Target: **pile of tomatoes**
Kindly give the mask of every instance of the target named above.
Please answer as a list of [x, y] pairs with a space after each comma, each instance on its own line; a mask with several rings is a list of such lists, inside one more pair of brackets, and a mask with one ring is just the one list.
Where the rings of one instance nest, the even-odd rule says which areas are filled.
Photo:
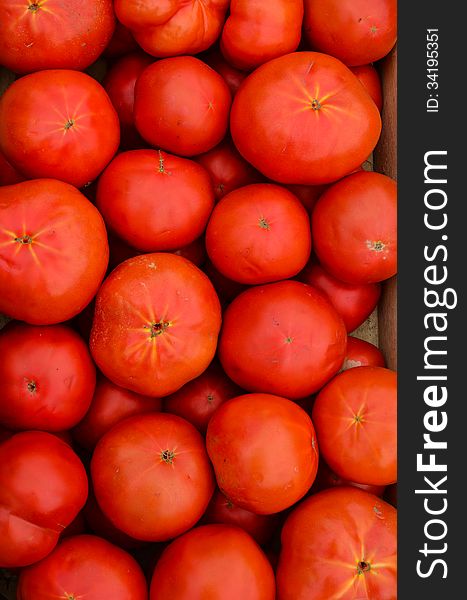
[[17, 581], [17, 599], [156, 600], [391, 600], [396, 598], [396, 510], [393, 495], [396, 478], [396, 379], [378, 348], [351, 335], [378, 306], [382, 282], [396, 274], [396, 182], [362, 167], [381, 136], [382, 87], [375, 64], [389, 53], [396, 41], [396, 0], [375, 0], [1, 0], [0, 64], [11, 82], [0, 99], [0, 311], [10, 321], [0, 332], [0, 567]]

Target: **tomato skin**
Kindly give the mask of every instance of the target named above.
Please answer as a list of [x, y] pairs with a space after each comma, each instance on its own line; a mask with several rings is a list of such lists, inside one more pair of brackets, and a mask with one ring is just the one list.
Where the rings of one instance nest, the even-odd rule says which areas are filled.
[[349, 68], [359, 80], [375, 103], [379, 111], [381, 112], [383, 107], [383, 94], [381, 82], [378, 72], [374, 66], [370, 64], [368, 64]]
[[91, 462], [91, 470], [95, 496], [102, 510], [117, 528], [137, 539], [148, 541], [164, 541], [179, 535], [193, 527], [205, 511], [214, 490], [214, 477], [201, 434], [187, 421], [174, 415], [155, 413], [131, 417], [117, 424], [101, 438], [96, 447]]
[[247, 289], [247, 286], [238, 282], [232, 280], [226, 277], [217, 270], [209, 259], [208, 259], [203, 266], [203, 270], [208, 276], [218, 295], [223, 307], [230, 303], [234, 298]]
[[[381, 132], [381, 117], [375, 105], [356, 77], [338, 60], [330, 56], [314, 52], [296, 52], [272, 60], [261, 66], [246, 78], [234, 98], [230, 118], [230, 124], [233, 141], [244, 158], [268, 178], [280, 183], [314, 185], [329, 183], [337, 180], [358, 168], [369, 155], [375, 146]], [[352, 119], [347, 118], [351, 111]]]
[[82, 311], [94, 296], [104, 276], [108, 262], [108, 244], [104, 222], [98, 210], [73, 186], [55, 180], [43, 179], [28, 181], [0, 188], [0, 258], [5, 266], [0, 272], [0, 312], [19, 320], [38, 325], [48, 325], [68, 320]]
[[234, 96], [240, 86], [240, 85], [247, 75], [247, 73], [236, 68], [226, 61], [219, 49], [214, 49], [203, 55], [202, 60], [222, 76], [230, 90], [232, 97]]
[[165, 549], [156, 565], [150, 586], [150, 600], [189, 600], [206, 597], [206, 592], [213, 598], [222, 598], [222, 600], [275, 600], [275, 584], [273, 571], [264, 553], [247, 533], [239, 528], [223, 525], [206, 525], [193, 529], [175, 540]]
[[308, 186], [297, 184], [290, 184], [285, 186], [298, 198], [305, 208], [310, 216], [311, 216], [314, 207], [321, 194], [327, 189], [327, 185]]
[[87, 479], [85, 470], [79, 459], [67, 444], [54, 435], [44, 432], [30, 431], [16, 434], [0, 444], [0, 538], [3, 542], [0, 546], [0, 565], [7, 568], [24, 566], [40, 560], [49, 554], [55, 546], [63, 529], [72, 522], [85, 503], [87, 494]]
[[312, 494], [326, 489], [345, 486], [349, 486], [361, 489], [382, 498], [387, 486], [368, 485], [357, 483], [343, 479], [333, 472], [320, 456], [320, 458], [317, 475], [315, 480], [311, 489]]
[[52, 598], [77, 598], [84, 597], [88, 600], [100, 600], [107, 597], [116, 600], [147, 600], [147, 591], [146, 582], [141, 568], [133, 557], [123, 550], [100, 538], [92, 535], [78, 535], [63, 540], [47, 558], [21, 572], [18, 587], [18, 600], [44, 600]]
[[345, 360], [343, 365], [342, 370], [363, 366], [385, 367], [386, 366], [384, 357], [381, 351], [374, 345], [364, 340], [355, 337], [349, 336], [347, 343], [347, 351]]
[[0, 186], [11, 185], [21, 182], [25, 180], [24, 176], [16, 169], [10, 164], [1, 151], [0, 154]]
[[103, 57], [113, 59], [118, 58], [126, 54], [140, 50], [140, 48], [133, 36], [130, 30], [123, 25], [117, 20], [114, 32], [110, 40], [103, 53]]
[[7, 427], [16, 430], [43, 430], [52, 432], [66, 430], [79, 422], [89, 408], [94, 390], [96, 377], [95, 369], [87, 346], [77, 333], [67, 326], [59, 325], [39, 327], [13, 322], [0, 332], [0, 353], [2, 360], [0, 364], [0, 422]]
[[353, 488], [341, 487], [321, 492], [308, 498], [296, 507], [288, 517], [282, 530], [282, 546], [276, 575], [278, 600], [321, 600], [325, 598], [340, 598], [344, 600], [352, 600], [358, 598], [374, 598], [380, 600], [395, 600], [397, 596], [397, 562], [396, 558], [397, 544], [397, 511], [391, 506], [372, 494]]
[[91, 353], [98, 367], [113, 383], [144, 395], [162, 397], [174, 392], [204, 371], [214, 358], [221, 321], [220, 304], [214, 289], [207, 277], [187, 259], [168, 253], [156, 253], [138, 256], [119, 265], [105, 280], [96, 297], [96, 306], [90, 340]]
[[247, 391], [271, 393], [294, 399], [308, 396], [322, 387], [341, 367], [345, 357], [347, 337], [343, 321], [327, 299], [316, 288], [294, 281], [283, 281], [276, 283], [250, 288], [235, 298], [225, 311], [219, 346], [219, 355], [222, 366], [229, 377]]
[[0, 148], [9, 162], [29, 178], [55, 178], [80, 187], [96, 178], [117, 151], [120, 135], [118, 116], [107, 94], [99, 83], [86, 74], [70, 70], [47, 70], [27, 75], [13, 82], [0, 99]]
[[269, 394], [246, 394], [229, 400], [220, 406], [209, 422], [206, 438], [206, 447], [215, 471], [218, 486], [228, 499], [240, 507], [260, 515], [277, 513], [291, 506], [305, 495], [315, 479], [318, 463], [318, 447], [314, 428], [310, 417], [295, 403], [287, 399]]

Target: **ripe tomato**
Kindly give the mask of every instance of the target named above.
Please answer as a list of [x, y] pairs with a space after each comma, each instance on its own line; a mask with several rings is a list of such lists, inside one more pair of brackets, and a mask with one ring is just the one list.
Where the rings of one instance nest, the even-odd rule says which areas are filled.
[[304, 32], [313, 48], [321, 52], [328, 53], [338, 58], [348, 66], [364, 65], [380, 59], [387, 55], [396, 42], [397, 32], [397, 0], [304, 0], [305, 13], [304, 18]]
[[233, 100], [230, 122], [233, 141], [244, 158], [270, 179], [281, 183], [314, 185], [332, 182], [355, 170], [369, 155], [378, 141], [381, 129], [381, 117], [375, 105], [355, 76], [338, 60], [330, 56], [314, 52], [296, 52], [272, 60], [255, 70], [243, 83]]
[[138, 50], [140, 49], [130, 30], [123, 25], [117, 20], [114, 32], [110, 40], [103, 53], [103, 57], [114, 59]]
[[0, 444], [0, 540], [0, 566], [8, 568], [29, 565], [47, 556], [55, 546], [63, 529], [72, 522], [85, 503], [87, 494], [87, 479], [85, 469], [76, 455], [67, 444], [54, 435], [43, 432], [34, 431], [18, 433]]
[[94, 451], [91, 464], [91, 470], [95, 496], [101, 508], [115, 526], [136, 539], [151, 541], [164, 541], [179, 535], [194, 526], [206, 509], [214, 490], [214, 477], [201, 434], [189, 423], [178, 416], [160, 413], [133, 416], [117, 424], [100, 439]]
[[197, 527], [172, 542], [164, 551], [156, 566], [151, 582], [150, 593], [150, 600], [191, 600], [211, 597], [226, 600], [275, 600], [275, 582], [272, 568], [263, 552], [249, 535], [240, 528], [217, 524]]
[[285, 186], [299, 199], [306, 209], [310, 216], [311, 216], [314, 207], [321, 194], [327, 189], [328, 185], [324, 185], [308, 186], [297, 184], [290, 184]]
[[5, 157], [1, 151], [0, 154], [0, 186], [11, 185], [24, 181], [24, 176], [16, 169], [11, 165]]
[[385, 360], [383, 355], [377, 347], [367, 341], [354, 337], [348, 336], [346, 357], [343, 365], [342, 370], [346, 370], [355, 367], [366, 366], [385, 367]]
[[294, 281], [283, 281], [276, 283], [251, 288], [240, 294], [226, 309], [219, 346], [219, 355], [222, 366], [229, 377], [247, 391], [272, 393], [289, 398], [299, 398], [307, 396], [321, 388], [341, 367], [345, 356], [347, 335], [342, 319], [327, 299], [313, 287]]
[[330, 274], [344, 282], [352, 284], [365, 284], [378, 282], [393, 276], [397, 270], [397, 183], [383, 174], [362, 171], [353, 174], [334, 184], [321, 196], [313, 212], [312, 219], [312, 232], [315, 251], [321, 264]]
[[183, 156], [191, 156], [206, 152], [215, 146], [223, 139], [227, 129], [231, 102], [230, 92], [223, 78], [207, 65], [198, 59], [190, 56], [184, 56], [160, 60], [146, 68], [137, 81], [135, 89], [135, 100], [134, 111], [136, 127], [144, 139], [152, 145]]
[[55, 178], [80, 187], [96, 178], [116, 152], [119, 142], [119, 123], [117, 114], [107, 94], [99, 83], [86, 74], [69, 70], [50, 70], [33, 73], [13, 82], [0, 99], [0, 148], [12, 165], [30, 178]]
[[223, 306], [227, 305], [229, 303], [244, 290], [247, 289], [247, 286], [238, 282], [232, 280], [226, 277], [217, 270], [209, 259], [208, 259], [203, 266], [203, 270], [208, 276], [216, 291]]
[[379, 111], [381, 112], [383, 105], [383, 94], [381, 82], [378, 72], [373, 65], [368, 64], [354, 67], [351, 67], [351, 70], [365, 88], [377, 106]]
[[3, 359], [0, 363], [0, 422], [10, 429], [29, 430], [63, 431], [77, 424], [89, 408], [94, 391], [96, 377], [94, 364], [91, 359], [87, 345], [73, 329], [63, 325], [37, 327], [20, 323], [12, 323], [0, 332], [0, 355]]
[[207, 258], [207, 253], [206, 253], [204, 236], [201, 236], [189, 244], [178, 249], [172, 252], [177, 255], [187, 259], [200, 268], [206, 262]]
[[342, 487], [321, 492], [306, 499], [288, 516], [282, 531], [282, 545], [276, 577], [279, 600], [315, 600], [332, 599], [353, 600], [359, 598], [370, 598], [380, 600], [394, 600], [397, 596], [397, 563], [396, 559], [397, 543], [397, 511], [391, 506], [373, 495], [358, 489]]
[[395, 372], [381, 367], [360, 367], [344, 371], [338, 375], [320, 391], [315, 401], [312, 414], [322, 455], [332, 470], [342, 478], [359, 483], [371, 485], [389, 485], [397, 480], [397, 377]]
[[369, 485], [357, 483], [344, 479], [333, 472], [320, 456], [320, 459], [316, 478], [311, 489], [311, 494], [321, 491], [325, 489], [346, 486], [356, 487], [377, 496], [382, 497], [385, 490], [386, 486]]
[[220, 406], [209, 422], [206, 439], [206, 447], [214, 469], [219, 487], [229, 500], [240, 507], [258, 514], [270, 514], [279, 512], [291, 506], [305, 495], [315, 479], [318, 463], [318, 448], [314, 428], [310, 417], [295, 402], [268, 394], [247, 394], [229, 400]]
[[28, 0], [28, 2], [12, 2], [8, 0], [0, 0], [0, 10], [2, 14], [2, 34], [0, 38], [0, 64], [17, 73], [23, 74], [46, 69], [73, 69], [82, 70], [92, 64], [104, 50], [112, 36], [115, 26], [115, 17], [111, 0], [69, 0], [65, 3], [60, 0]]
[[56, 180], [42, 179], [24, 182], [0, 188], [0, 259], [4, 266], [0, 272], [0, 311], [14, 318], [38, 325], [52, 324], [67, 320], [78, 314], [93, 298], [104, 276], [108, 262], [108, 243], [103, 219], [97, 209], [74, 187]]
[[147, 600], [146, 581], [141, 568], [133, 557], [123, 550], [100, 538], [90, 535], [79, 535], [63, 540], [47, 558], [21, 572], [18, 587], [18, 600], [48, 600], [52, 598], [64, 598], [71, 600], [78, 598], [86, 598], [86, 600], [102, 600], [102, 598], [111, 598], [115, 600]]
[[160, 397], [173, 393], [205, 370], [214, 357], [221, 322], [220, 305], [214, 289], [207, 277], [189, 261], [173, 254], [155, 253], [140, 256], [127, 260], [116, 268], [103, 283], [97, 295], [95, 312], [90, 340], [91, 353], [101, 371], [116, 384], [141, 394]]
[[222, 76], [228, 86], [232, 96], [233, 97], [237, 91], [240, 85], [247, 75], [247, 73], [235, 68], [228, 62], [225, 59], [218, 49], [213, 49], [202, 56], [202, 60]]

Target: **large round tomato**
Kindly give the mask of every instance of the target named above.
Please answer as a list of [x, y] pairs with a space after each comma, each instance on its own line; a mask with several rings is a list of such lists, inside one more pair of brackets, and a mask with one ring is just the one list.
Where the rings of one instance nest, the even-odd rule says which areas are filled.
[[263, 552], [249, 535], [239, 528], [218, 524], [198, 527], [180, 537], [169, 545], [164, 551], [156, 566], [151, 583], [150, 600], [191, 600], [205, 598], [228, 600], [275, 600], [275, 582], [272, 568]]
[[383, 105], [383, 92], [380, 78], [378, 72], [374, 66], [370, 64], [352, 67], [351, 70], [359, 80], [375, 103], [381, 113]]
[[318, 493], [303, 501], [287, 518], [281, 534], [282, 545], [276, 577], [279, 600], [322, 600], [327, 599], [352, 600], [367, 598], [378, 600], [394, 600], [397, 596], [397, 511], [391, 506], [372, 494], [353, 488], [342, 487]]
[[292, 401], [268, 394], [247, 394], [229, 400], [220, 406], [209, 422], [206, 439], [206, 447], [214, 468], [218, 485], [227, 498], [240, 507], [258, 514], [273, 514], [291, 506], [305, 495], [315, 479], [318, 463], [318, 448], [313, 424], [306, 412]]
[[206, 275], [186, 259], [169, 253], [157, 253], [138, 256], [119, 265], [104, 282], [97, 295], [95, 312], [90, 339], [91, 353], [101, 371], [116, 384], [141, 394], [160, 397], [173, 393], [205, 370], [214, 357], [221, 322], [220, 303], [213, 287]]
[[104, 276], [108, 262], [108, 242], [103, 220], [97, 209], [75, 188], [68, 184], [56, 180], [43, 179], [24, 182], [0, 188], [0, 261], [3, 266], [0, 272], [0, 311], [14, 318], [34, 324], [51, 324], [68, 320], [84, 309], [94, 296]]
[[164, 541], [179, 535], [192, 527], [204, 513], [214, 490], [214, 478], [202, 436], [191, 424], [178, 416], [160, 413], [133, 416], [117, 424], [101, 438], [96, 447], [92, 458], [91, 469], [94, 491], [99, 505], [115, 526], [134, 538], [149, 541]]
[[368, 366], [385, 367], [385, 360], [381, 351], [373, 344], [367, 341], [349, 335], [347, 343], [347, 348], [346, 357], [342, 369], [345, 370], [362, 366]]
[[0, 444], [0, 567], [18, 567], [31, 564], [47, 556], [55, 546], [63, 529], [72, 522], [85, 503], [87, 494], [87, 479], [85, 469], [76, 455], [67, 444], [54, 435], [43, 432], [34, 431], [18, 433]]
[[267, 285], [250, 288], [235, 298], [225, 311], [222, 331], [219, 346], [219, 354], [222, 365], [228, 376], [247, 391], [272, 393], [289, 398], [299, 398], [307, 396], [321, 388], [341, 367], [345, 356], [347, 335], [343, 321], [326, 297], [310, 286], [294, 281], [284, 281]]
[[106, 92], [98, 82], [86, 74], [70, 70], [48, 70], [31, 74], [16, 80], [6, 91], [0, 99], [0, 148], [12, 165], [18, 169], [29, 178], [55, 178], [80, 187], [96, 178], [113, 156], [118, 148], [120, 134], [118, 117]]
[[314, 52], [296, 52], [272, 60], [255, 70], [243, 83], [234, 98], [231, 113], [231, 132], [233, 140], [241, 154], [262, 173], [274, 181], [291, 184], [322, 184], [337, 180], [359, 167], [372, 151], [378, 140], [381, 129], [381, 119], [378, 109], [358, 80], [340, 61], [330, 56]]

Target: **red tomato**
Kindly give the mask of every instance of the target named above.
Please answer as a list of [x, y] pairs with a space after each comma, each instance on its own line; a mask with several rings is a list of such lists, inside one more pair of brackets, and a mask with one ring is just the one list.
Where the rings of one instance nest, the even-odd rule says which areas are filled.
[[385, 367], [385, 360], [383, 355], [377, 347], [366, 341], [349, 335], [347, 343], [347, 351], [345, 360], [343, 365], [342, 370], [346, 370], [355, 367], [366, 366]]
[[327, 299], [319, 292], [310, 286], [294, 281], [283, 281], [277, 283], [250, 288], [238, 296], [226, 309], [219, 346], [219, 356], [224, 370], [231, 379], [248, 391], [272, 393], [289, 398], [299, 398], [307, 396], [321, 388], [341, 367], [345, 357], [347, 336], [343, 321]]
[[14, 434], [15, 433], [11, 431], [1, 425], [0, 426], [0, 444], [4, 441], [11, 438]]
[[9, 163], [1, 151], [0, 154], [0, 186], [11, 185], [22, 182], [25, 179], [23, 175]]
[[190, 423], [174, 415], [155, 413], [131, 417], [117, 424], [101, 438], [94, 451], [91, 464], [91, 471], [95, 495], [100, 507], [116, 527], [134, 538], [149, 541], [164, 541], [179, 535], [194, 526], [206, 509], [214, 490], [214, 479], [202, 436]]
[[227, 61], [237, 68], [249, 71], [274, 58], [287, 54], [296, 50], [300, 41], [304, 8], [302, 0], [255, 0], [232, 0], [230, 6], [230, 14], [223, 28], [220, 45], [223, 54]]
[[304, 20], [304, 31], [306, 36], [314, 49], [334, 56], [350, 66], [363, 65], [373, 62], [386, 56], [394, 45], [397, 37], [397, 0], [304, 0], [305, 13]]
[[87, 494], [87, 479], [85, 469], [76, 455], [66, 443], [49, 433], [35, 431], [18, 433], [0, 444], [0, 540], [0, 566], [8, 568], [29, 565], [47, 556], [55, 546], [63, 529], [72, 522], [85, 503]]
[[206, 262], [207, 258], [207, 253], [206, 253], [204, 236], [201, 236], [189, 244], [178, 249], [172, 252], [177, 255], [187, 259], [200, 268]]
[[206, 170], [194, 161], [153, 150], [135, 150], [122, 153], [112, 160], [99, 179], [96, 200], [96, 204], [109, 227], [131, 246], [143, 251], [175, 250], [192, 242], [203, 234], [214, 205], [214, 195], [210, 178]]
[[238, 528], [224, 525], [206, 525], [192, 530], [172, 542], [164, 551], [156, 566], [151, 582], [150, 593], [150, 600], [191, 600], [205, 598], [228, 600], [275, 600], [275, 588], [274, 573], [264, 553], [247, 533]]
[[138, 50], [139, 46], [133, 36], [130, 30], [123, 25], [117, 20], [114, 32], [110, 40], [103, 53], [103, 56], [107, 58], [117, 58], [134, 51]]
[[217, 293], [223, 305], [224, 306], [229, 303], [244, 290], [247, 289], [247, 286], [238, 282], [232, 280], [226, 277], [217, 270], [209, 259], [203, 266], [203, 271], [207, 274]]
[[223, 78], [207, 65], [198, 59], [190, 56], [184, 56], [160, 60], [146, 68], [137, 81], [135, 89], [135, 100], [134, 111], [136, 127], [144, 139], [152, 145], [183, 156], [191, 156], [206, 152], [215, 146], [223, 139], [227, 129], [231, 102], [230, 92]]
[[397, 270], [397, 183], [383, 174], [363, 171], [350, 175], [332, 186], [321, 196], [313, 212], [312, 219], [312, 232], [315, 251], [322, 265], [330, 274], [344, 282], [352, 284], [365, 284], [378, 282], [393, 276]]
[[80, 511], [73, 521], [62, 531], [60, 538], [61, 540], [67, 537], [84, 534], [86, 530], [86, 525], [83, 513], [83, 511]]
[[383, 94], [381, 82], [378, 72], [373, 65], [368, 64], [354, 67], [350, 69], [359, 80], [375, 103], [381, 113], [383, 105]]
[[202, 60], [222, 76], [228, 86], [232, 96], [233, 97], [237, 91], [240, 85], [247, 75], [244, 71], [237, 69], [227, 62], [219, 50], [215, 49], [202, 56]]
[[290, 184], [285, 186], [299, 199], [306, 209], [310, 216], [311, 216], [314, 207], [318, 199], [328, 186], [326, 185], [307, 186], [298, 184]]
[[374, 310], [379, 300], [381, 293], [381, 285], [376, 283], [368, 284], [347, 284], [337, 279], [328, 273], [319, 265], [315, 263], [309, 263], [297, 278], [301, 281], [315, 287], [326, 295], [342, 318], [346, 327], [347, 332], [352, 332], [363, 323]]
[[206, 447], [214, 469], [219, 487], [228, 499], [240, 507], [258, 514], [270, 514], [279, 512], [291, 506], [305, 495], [315, 479], [318, 463], [318, 447], [312, 421], [305, 411], [292, 401], [268, 394], [247, 394], [229, 400], [220, 406], [209, 422], [206, 439]]
[[321, 491], [325, 489], [346, 486], [355, 487], [380, 497], [382, 496], [387, 486], [368, 485], [357, 483], [344, 479], [333, 472], [321, 457], [319, 462], [317, 474], [316, 478], [311, 489], [312, 494]]
[[321, 390], [315, 401], [312, 414], [322, 455], [332, 470], [344, 479], [363, 484], [386, 486], [397, 480], [397, 377], [395, 372], [381, 367], [360, 367], [344, 371], [338, 375]]
[[117, 114], [107, 94], [99, 83], [86, 74], [69, 70], [50, 70], [31, 74], [16, 80], [6, 91], [0, 99], [0, 148], [12, 165], [30, 178], [55, 178], [80, 187], [96, 178], [116, 152], [119, 142], [119, 123]]
[[381, 129], [381, 118], [376, 106], [353, 74], [338, 59], [314, 52], [296, 52], [270, 61], [257, 69], [244, 81], [233, 101], [230, 122], [233, 141], [244, 158], [270, 179], [281, 183], [314, 185], [333, 182], [356, 169], [369, 155], [378, 141]]
[[52, 324], [67, 320], [81, 312], [94, 296], [104, 276], [108, 262], [108, 243], [103, 219], [95, 207], [77, 190], [70, 185], [56, 180], [43, 179], [30, 181], [0, 188], [0, 260], [4, 265], [0, 273], [0, 311], [16, 319], [39, 325]]
[[106, 279], [97, 294], [95, 314], [90, 339], [90, 348], [94, 359], [103, 373], [116, 384], [141, 394], [160, 397], [173, 393], [189, 381], [200, 375], [214, 358], [221, 321], [220, 305], [215, 291], [207, 277], [187, 259], [171, 254], [157, 253], [138, 256], [119, 265]]
[[86, 598], [86, 600], [101, 600], [106, 597], [115, 600], [147, 600], [147, 586], [142, 570], [134, 558], [123, 550], [100, 538], [89, 535], [80, 535], [63, 540], [46, 559], [22, 571], [20, 575], [17, 600], [50, 600], [50, 598], [65, 598], [69, 600], [77, 598]]
[[62, 431], [74, 426], [84, 415], [89, 407], [94, 391], [96, 377], [94, 364], [91, 359], [87, 345], [75, 331], [63, 325], [37, 327], [19, 323], [12, 323], [0, 332], [0, 355], [3, 359], [0, 363], [0, 422], [11, 429], [28, 430]]
[[11, 2], [11, 0], [0, 0], [0, 11], [2, 15], [2, 34], [0, 38], [0, 64], [17, 73], [27, 73], [44, 69], [74, 69], [83, 70], [94, 62], [103, 51], [111, 38], [115, 27], [115, 17], [111, 0], [69, 0], [65, 3], [61, 0], [28, 0], [28, 2]]
[[282, 531], [282, 547], [276, 577], [279, 600], [317, 600], [330, 599], [353, 600], [359, 598], [370, 598], [380, 600], [394, 600], [397, 596], [397, 510], [370, 493], [353, 488], [342, 487], [321, 492], [306, 499], [288, 516]]
[[232, 280], [251, 285], [277, 281], [295, 276], [305, 265], [310, 255], [311, 247], [311, 232], [308, 214], [298, 199], [290, 192], [284, 188], [273, 184], [253, 184], [230, 192], [217, 204], [210, 218], [206, 231], [206, 247], [208, 255], [215, 267], [224, 275]]

